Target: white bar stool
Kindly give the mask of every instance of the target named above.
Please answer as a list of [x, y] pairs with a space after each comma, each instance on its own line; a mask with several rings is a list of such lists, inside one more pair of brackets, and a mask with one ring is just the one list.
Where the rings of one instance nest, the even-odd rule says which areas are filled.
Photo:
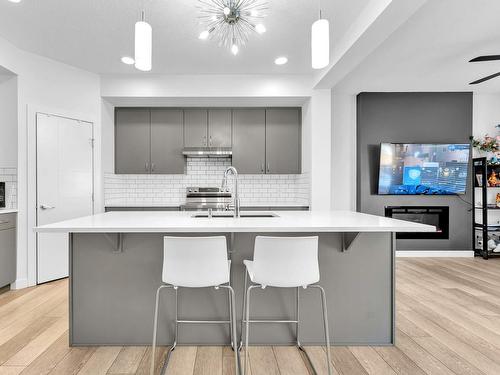
[[[230, 263], [228, 259], [226, 239], [224, 236], [198, 237], [168, 237], [164, 238], [164, 250], [162, 280], [164, 284], [160, 285], [156, 292], [151, 367], [151, 375], [154, 375], [159, 303], [160, 291], [165, 288], [170, 288], [175, 290], [176, 305], [175, 310], [175, 332], [173, 344], [169, 350], [161, 371], [161, 375], [165, 372], [172, 352], [177, 344], [179, 324], [230, 324], [232, 346], [234, 351], [235, 371], [239, 375], [239, 355], [236, 342], [235, 299], [235, 293], [230, 284]], [[224, 288], [229, 291], [229, 320], [180, 320], [178, 316], [178, 291], [180, 287], [189, 288], [197, 288], [214, 287], [215, 289]]]
[[[243, 327], [245, 323], [245, 359], [244, 374], [247, 374], [249, 356], [248, 351], [250, 323], [292, 323], [296, 325], [296, 344], [299, 350], [304, 352], [313, 370], [314, 368], [312, 362], [300, 343], [299, 331], [300, 313], [299, 305], [300, 293], [300, 288], [315, 288], [320, 290], [324, 324], [324, 329], [329, 375], [332, 374], [326, 295], [324, 289], [316, 283], [320, 280], [318, 256], [318, 236], [304, 237], [279, 237], [257, 236], [255, 240], [254, 255], [254, 261], [243, 260], [246, 267], [245, 280], [245, 292], [243, 302], [243, 316], [241, 324], [241, 333], [243, 337]], [[250, 320], [250, 293], [252, 289], [257, 288], [265, 289], [267, 286], [281, 288], [296, 288], [296, 320]], [[253, 284], [247, 287], [249, 277]], [[240, 338], [240, 350], [243, 343]]]

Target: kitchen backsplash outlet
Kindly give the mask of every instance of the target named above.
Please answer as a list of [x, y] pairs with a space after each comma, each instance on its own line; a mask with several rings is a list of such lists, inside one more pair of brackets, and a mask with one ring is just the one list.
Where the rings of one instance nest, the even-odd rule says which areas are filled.
[[0, 167], [0, 182], [5, 182], [5, 190], [6, 208], [14, 209], [17, 208], [17, 168], [13, 167]]
[[[183, 204], [185, 200], [186, 188], [190, 186], [206, 186], [217, 187], [221, 185], [224, 170], [231, 165], [229, 159], [223, 158], [187, 158], [185, 174], [181, 175], [127, 175], [105, 174], [105, 206], [174, 206]], [[264, 175], [239, 175], [240, 198], [242, 206], [263, 205], [274, 206], [278, 205], [297, 206], [309, 206], [309, 175], [304, 173], [297, 175]], [[229, 188], [233, 186], [232, 177], [229, 177]]]

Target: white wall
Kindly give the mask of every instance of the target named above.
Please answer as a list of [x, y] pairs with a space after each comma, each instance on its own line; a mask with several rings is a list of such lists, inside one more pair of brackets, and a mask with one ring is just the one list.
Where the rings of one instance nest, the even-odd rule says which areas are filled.
[[474, 93], [473, 98], [473, 135], [477, 138], [482, 138], [486, 134], [493, 136], [500, 135], [500, 129], [496, 129], [495, 126], [500, 124], [500, 93], [493, 94], [487, 93]]
[[9, 76], [0, 76], [0, 128], [1, 132], [0, 139], [0, 167], [7, 168], [17, 167], [17, 118], [18, 114], [17, 107], [17, 78], [15, 75]]
[[331, 99], [331, 90], [314, 90], [309, 101], [303, 107], [303, 171], [309, 174], [311, 194], [310, 201], [312, 210], [329, 210], [331, 206], [331, 174], [332, 170], [331, 165], [331, 121], [332, 116]]
[[356, 96], [348, 93], [336, 92], [332, 89], [332, 132], [331, 137], [332, 141], [331, 163], [332, 167], [331, 182], [331, 191], [332, 197], [331, 208], [337, 210], [356, 210]]
[[[35, 280], [34, 256], [35, 252], [35, 238], [32, 228], [35, 224], [35, 207], [36, 203], [34, 193], [35, 180], [34, 113], [38, 110], [88, 120], [94, 122], [95, 133], [98, 143], [100, 139], [100, 124], [99, 79], [97, 75], [20, 50], [5, 40], [0, 38], [0, 65], [16, 74], [18, 78], [17, 121], [17, 132], [18, 182], [19, 186], [18, 197], [18, 235], [17, 280], [13, 287], [18, 288], [33, 284]], [[97, 184], [101, 184], [100, 155], [96, 153], [95, 160], [97, 175], [95, 180]]]

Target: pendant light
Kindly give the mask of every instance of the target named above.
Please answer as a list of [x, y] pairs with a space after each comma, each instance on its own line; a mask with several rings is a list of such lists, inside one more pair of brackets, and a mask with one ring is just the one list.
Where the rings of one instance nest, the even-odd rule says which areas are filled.
[[321, 8], [321, 2], [320, 4], [319, 19], [313, 23], [311, 30], [311, 35], [312, 69], [321, 69], [325, 67], [329, 64], [329, 56], [330, 52], [329, 49], [330, 45], [329, 36], [329, 21], [326, 19], [322, 19]]
[[145, 13], [146, 12], [142, 11], [141, 16], [141, 21], [136, 22], [135, 27], [135, 67], [142, 71], [150, 71], [152, 68], [152, 29], [151, 25], [145, 22]]

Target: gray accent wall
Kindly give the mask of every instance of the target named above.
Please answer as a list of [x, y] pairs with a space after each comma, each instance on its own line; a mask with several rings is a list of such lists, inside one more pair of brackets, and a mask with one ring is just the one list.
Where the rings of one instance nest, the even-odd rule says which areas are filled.
[[386, 142], [399, 143], [468, 143], [472, 130], [472, 93], [463, 92], [443, 93], [417, 92], [419, 93], [360, 93], [357, 98], [357, 211], [384, 216], [384, 206], [411, 205], [450, 206], [450, 238], [439, 240], [397, 240], [397, 250], [472, 250], [472, 218], [469, 205], [460, 199], [461, 198], [468, 202], [472, 201], [470, 177], [466, 195], [458, 196], [401, 196], [377, 195], [379, 158], [380, 143]]

